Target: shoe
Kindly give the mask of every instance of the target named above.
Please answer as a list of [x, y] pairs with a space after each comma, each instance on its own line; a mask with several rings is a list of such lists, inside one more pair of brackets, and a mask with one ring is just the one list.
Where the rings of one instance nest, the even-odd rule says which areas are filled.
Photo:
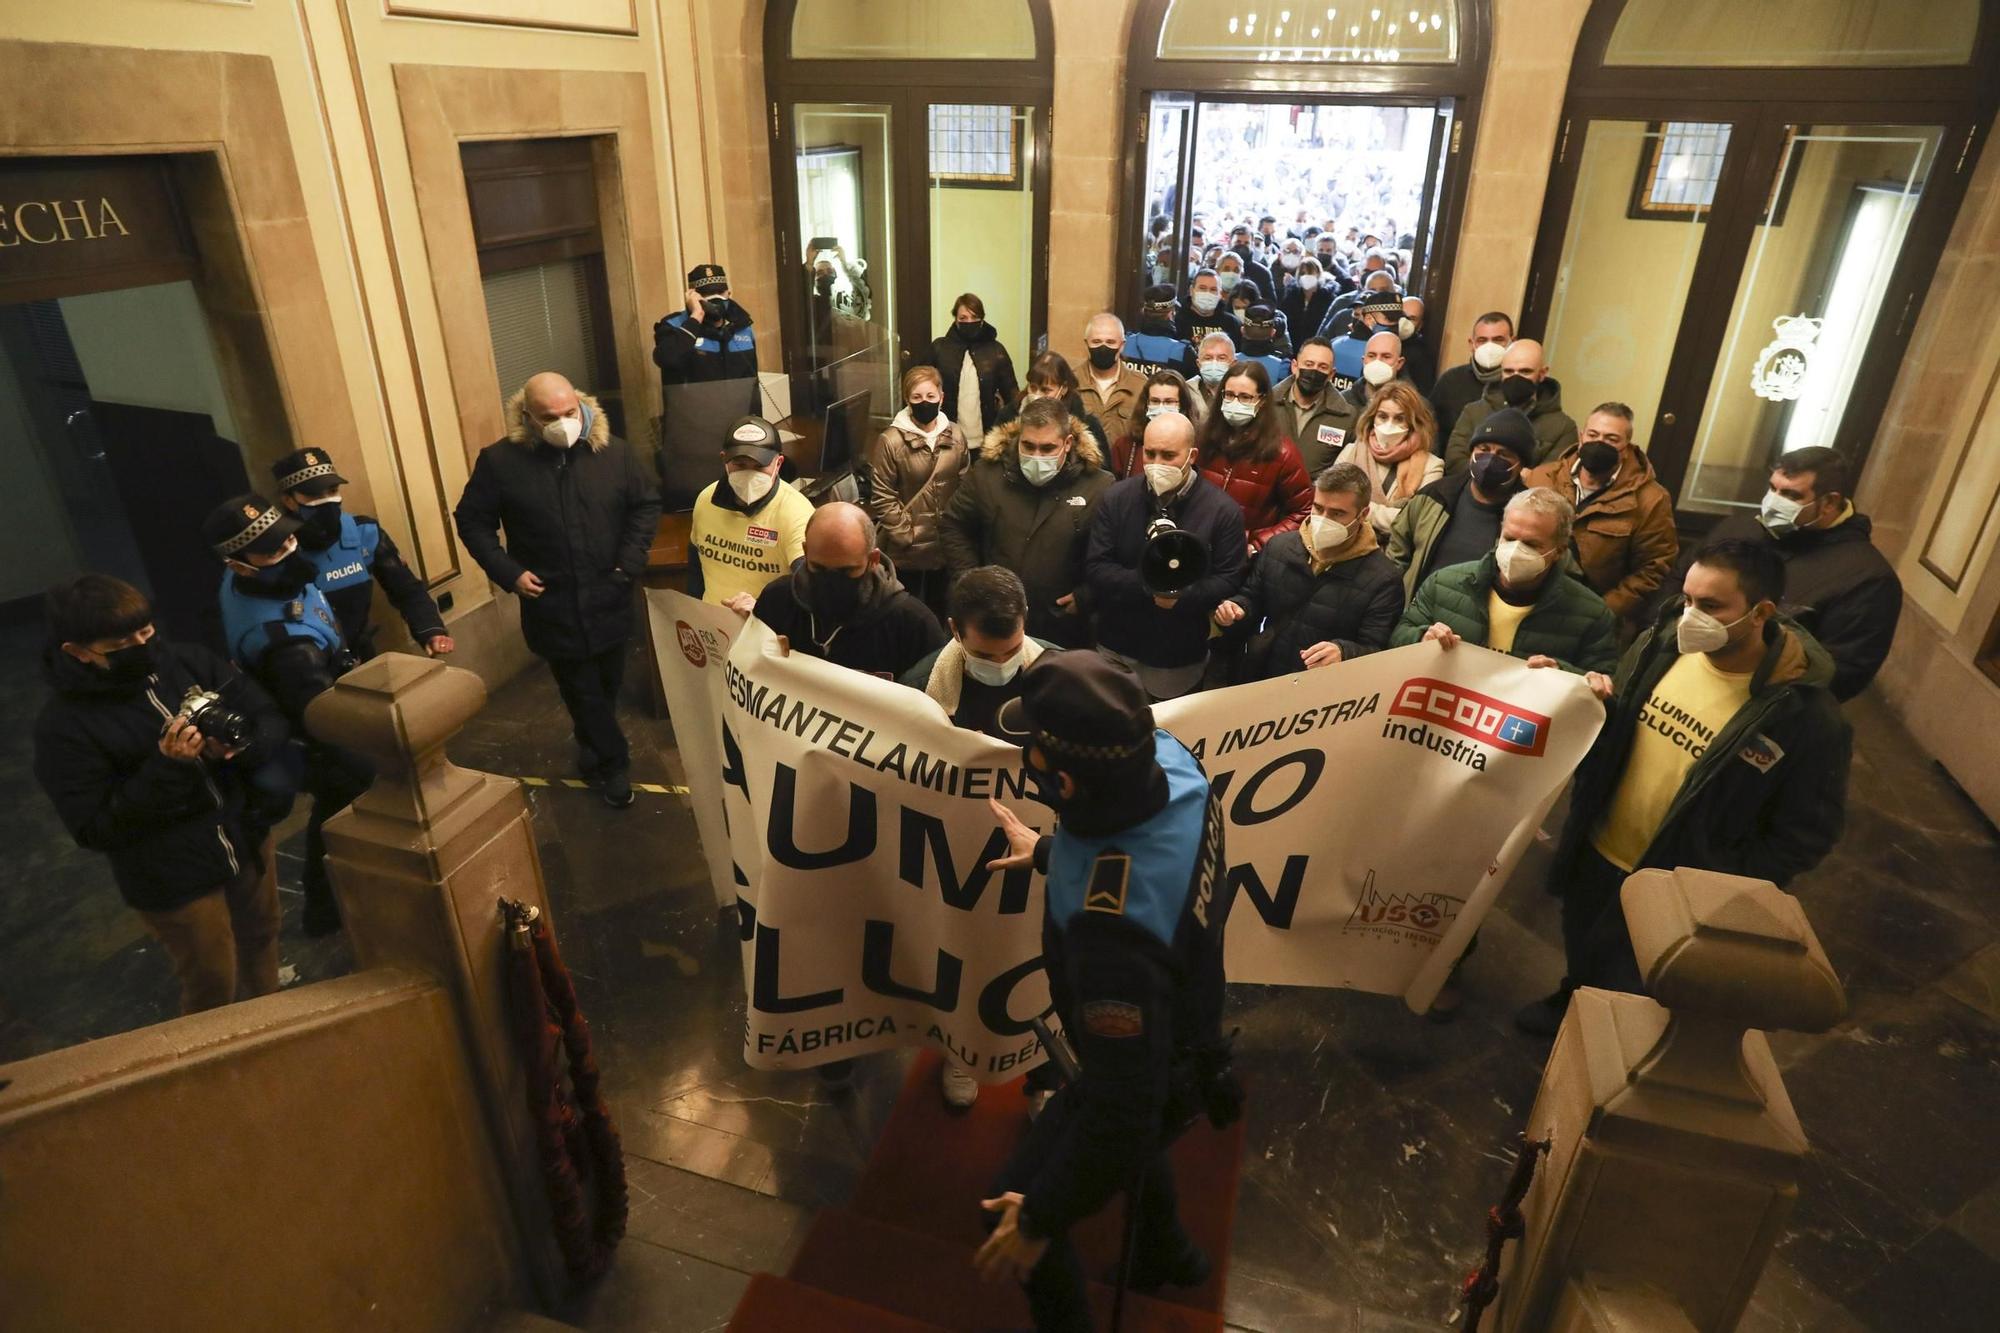
[[1528, 1035], [1544, 1039], [1554, 1037], [1560, 1028], [1574, 987], [1566, 981], [1553, 994], [1523, 1006], [1514, 1016], [1514, 1024], [1518, 1030]]
[[593, 753], [579, 749], [576, 770], [580, 778], [589, 786], [596, 787], [602, 783], [604, 775], [601, 763]]
[[606, 805], [614, 809], [624, 809], [631, 806], [636, 798], [627, 776], [623, 774], [605, 775], [600, 782], [599, 793]]
[[1027, 1113], [1028, 1118], [1032, 1121], [1039, 1117], [1054, 1094], [1054, 1089], [1036, 1089], [1026, 1092]]
[[305, 937], [317, 939], [332, 935], [342, 929], [342, 919], [337, 903], [328, 888], [317, 893], [308, 890], [302, 916], [302, 929]]
[[962, 1111], [973, 1106], [978, 1099], [979, 1085], [969, 1071], [955, 1060], [947, 1057], [940, 1066], [941, 1085], [944, 1104], [949, 1108]]
[[1181, 1254], [1169, 1263], [1153, 1265], [1135, 1257], [1129, 1283], [1130, 1289], [1143, 1293], [1155, 1292], [1168, 1285], [1189, 1291], [1205, 1284], [1212, 1272], [1212, 1262], [1199, 1246], [1189, 1242]]

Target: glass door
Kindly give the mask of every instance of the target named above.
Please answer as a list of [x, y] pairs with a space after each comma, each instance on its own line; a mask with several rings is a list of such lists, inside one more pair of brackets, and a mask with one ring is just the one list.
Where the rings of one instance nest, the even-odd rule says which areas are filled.
[[1009, 350], [1021, 375], [1034, 349], [1035, 274], [1046, 267], [1038, 263], [1036, 188], [1037, 162], [1036, 108], [1028, 106], [931, 101], [924, 109], [929, 297], [926, 330], [933, 337], [950, 329], [957, 297], [969, 293], [979, 297], [1001, 344]]
[[1777, 456], [1795, 448], [1835, 444], [1855, 386], [1872, 359], [1902, 360], [1900, 343], [1885, 348], [1872, 337], [1908, 232], [1937, 155], [1942, 127], [1789, 125], [1765, 214], [1755, 228], [1712, 363], [1713, 371], [1680, 497], [1682, 510], [1716, 514], [1757, 506]]

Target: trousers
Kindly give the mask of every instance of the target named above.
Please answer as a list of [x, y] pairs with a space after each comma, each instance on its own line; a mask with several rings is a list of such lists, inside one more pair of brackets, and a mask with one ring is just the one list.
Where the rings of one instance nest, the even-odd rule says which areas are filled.
[[[1177, 1192], [1164, 1140], [1143, 1163], [1138, 1184], [1138, 1228], [1130, 1269], [1141, 1274], [1169, 1267], [1192, 1246], [1178, 1218]], [[1074, 1246], [1065, 1233], [1054, 1236], [1024, 1286], [1038, 1333], [1090, 1333], [1093, 1327], [1087, 1299], [1088, 1280]], [[1055, 1093], [1003, 1168], [991, 1195], [1013, 1191], [1025, 1193], [1042, 1165], [1078, 1130], [1080, 1103], [1077, 1084], [1068, 1084]]]
[[257, 861], [246, 858], [239, 873], [216, 889], [174, 909], [139, 911], [143, 921], [169, 954], [180, 988], [181, 1012], [187, 1015], [278, 990], [278, 941], [281, 917], [272, 848], [267, 840]]
[[622, 643], [590, 656], [571, 659], [548, 659], [548, 664], [573, 725], [584, 776], [589, 779], [624, 775], [629, 769], [629, 749], [615, 712], [625, 668], [626, 644]]
[[1628, 873], [1606, 859], [1588, 842], [1578, 852], [1565, 882], [1561, 885], [1562, 921], [1568, 979], [1572, 985], [1640, 993], [1644, 991], [1620, 900], [1620, 891]]
[[373, 766], [362, 754], [314, 740], [304, 743], [303, 787], [312, 802], [305, 830], [305, 857], [301, 886], [308, 902], [323, 904], [321, 911], [332, 905], [332, 891], [325, 865], [324, 825], [327, 819], [344, 809], [371, 786], [375, 775]]

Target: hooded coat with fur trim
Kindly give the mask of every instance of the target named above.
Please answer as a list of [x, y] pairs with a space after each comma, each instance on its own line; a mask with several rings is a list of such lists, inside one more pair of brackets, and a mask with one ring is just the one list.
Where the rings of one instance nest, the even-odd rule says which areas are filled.
[[[997, 564], [1013, 570], [1022, 580], [1028, 596], [1028, 634], [1067, 647], [1086, 646], [1090, 640], [1089, 605], [1083, 577], [1084, 554], [1097, 499], [1114, 481], [1103, 467], [1103, 454], [1091, 432], [1073, 415], [1069, 430], [1069, 454], [1061, 471], [1044, 486], [1034, 486], [1020, 473], [1018, 419], [988, 432], [976, 462], [960, 484], [941, 520], [940, 534], [946, 565], [954, 577], [978, 565]], [[1070, 607], [1056, 605], [1065, 596], [1075, 597]]]
[[572, 659], [595, 655], [627, 641], [635, 630], [631, 586], [643, 575], [662, 509], [656, 485], [629, 444], [610, 434], [609, 420], [591, 395], [578, 395], [591, 421], [582, 439], [566, 450], [544, 443], [526, 415], [523, 393], [517, 392], [507, 403], [508, 435], [482, 450], [453, 516], [467, 550], [495, 583], [512, 593], [522, 573], [531, 570], [545, 586], [540, 596], [520, 598], [523, 635], [531, 651], [546, 659]]

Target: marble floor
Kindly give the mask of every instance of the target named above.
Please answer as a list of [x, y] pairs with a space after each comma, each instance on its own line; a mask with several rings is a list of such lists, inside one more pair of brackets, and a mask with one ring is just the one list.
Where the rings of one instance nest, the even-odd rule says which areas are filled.
[[[1817, 1148], [1792, 1226], [1741, 1327], [1790, 1333], [1989, 1329], [2000, 1302], [2000, 1158], [1990, 1150], [2000, 1108], [2000, 842], [1877, 700], [1850, 705], [1858, 739], [1847, 835], [1837, 852], [1795, 888], [1848, 986], [1851, 1015], [1829, 1035], [1773, 1039], [1794, 1103]], [[751, 1271], [782, 1270], [816, 1207], [845, 1197], [896, 1092], [902, 1060], [865, 1060], [853, 1099], [831, 1104], [812, 1075], [750, 1072], [736, 1050], [744, 1006], [734, 939], [719, 933], [691, 818], [675, 798], [644, 793], [630, 811], [610, 812], [589, 793], [556, 787], [530, 791], [549, 889], [631, 1160], [633, 1221], [614, 1274], [564, 1316], [584, 1329], [721, 1328]], [[1547, 990], [1560, 969], [1555, 903], [1538, 888], [1548, 849], [1532, 849], [1467, 967], [1466, 1007], [1455, 1023], [1425, 1022], [1385, 997], [1238, 985], [1229, 1016], [1255, 1090], [1226, 1316], [1240, 1330], [1387, 1330], [1443, 1327], [1509, 1171], [1508, 1143], [1533, 1098], [1546, 1048], [1511, 1031], [1513, 1007]], [[10, 871], [0, 892], [0, 1061], [169, 1016], [174, 989], [163, 959], [119, 902], [100, 861], [69, 844], [28, 774], [27, 733], [39, 696], [31, 689], [0, 698], [0, 828]], [[534, 671], [505, 687], [450, 748], [457, 762], [519, 777], [568, 777], [573, 754], [549, 678]], [[638, 781], [680, 781], [670, 725], [650, 713], [636, 659], [626, 707]], [[284, 960], [299, 982], [336, 974], [352, 965], [342, 941], [305, 942], [297, 933], [298, 896], [288, 891]], [[286, 843], [286, 882], [296, 882], [296, 835]]]

